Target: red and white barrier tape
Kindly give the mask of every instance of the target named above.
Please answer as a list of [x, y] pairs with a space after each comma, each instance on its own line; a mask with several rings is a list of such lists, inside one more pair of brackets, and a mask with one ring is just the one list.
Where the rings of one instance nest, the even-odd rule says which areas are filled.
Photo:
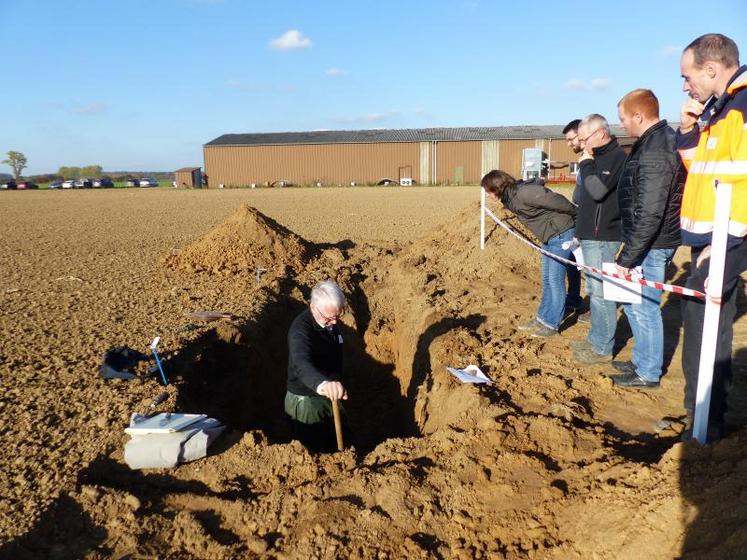
[[485, 212], [500, 226], [516, 238], [538, 251], [547, 256], [558, 261], [595, 274], [600, 276], [604, 276], [626, 281], [636, 283], [656, 289], [686, 296], [696, 297], [701, 299], [705, 299], [705, 293], [700, 291], [675, 285], [667, 284], [648, 280], [634, 276], [608, 273], [596, 268], [579, 264], [575, 262], [558, 256], [543, 249], [517, 233], [509, 226], [494, 215], [491, 210], [486, 207]]

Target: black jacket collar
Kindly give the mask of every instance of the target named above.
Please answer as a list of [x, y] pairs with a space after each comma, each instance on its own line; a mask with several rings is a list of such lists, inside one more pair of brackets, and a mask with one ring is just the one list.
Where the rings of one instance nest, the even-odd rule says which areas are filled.
[[662, 119], [645, 131], [636, 141], [633, 145], [631, 151], [633, 151], [650, 136], [659, 130], [669, 125], [666, 120]]
[[592, 151], [594, 156], [602, 155], [615, 148], [618, 146], [617, 138], [615, 136], [611, 136], [611, 140], [606, 144], [602, 146], [594, 148]]

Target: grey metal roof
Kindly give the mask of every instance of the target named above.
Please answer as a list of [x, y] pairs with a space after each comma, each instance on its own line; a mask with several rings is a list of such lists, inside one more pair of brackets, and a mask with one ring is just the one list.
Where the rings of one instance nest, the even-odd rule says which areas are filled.
[[[439, 128], [403, 129], [337, 130], [298, 132], [231, 134], [225, 134], [207, 143], [205, 146], [315, 144], [404, 142], [491, 140], [514, 139], [563, 139], [562, 129], [565, 125], [527, 125], [523, 126]], [[624, 131], [613, 125], [611, 133], [624, 136]]]

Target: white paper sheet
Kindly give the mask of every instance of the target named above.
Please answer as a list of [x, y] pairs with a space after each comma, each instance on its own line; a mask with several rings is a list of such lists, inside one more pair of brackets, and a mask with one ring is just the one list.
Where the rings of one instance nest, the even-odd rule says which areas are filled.
[[478, 366], [471, 364], [462, 369], [447, 367], [447, 370], [458, 379], [464, 383], [492, 383], [492, 381], [482, 372]]
[[[643, 285], [614, 278], [603, 277], [603, 296], [605, 300], [623, 303], [640, 304], [642, 300], [641, 291]], [[604, 262], [601, 267], [604, 272], [616, 274], [618, 271], [614, 262]], [[631, 270], [631, 276], [636, 277], [642, 277], [640, 266], [635, 268]]]

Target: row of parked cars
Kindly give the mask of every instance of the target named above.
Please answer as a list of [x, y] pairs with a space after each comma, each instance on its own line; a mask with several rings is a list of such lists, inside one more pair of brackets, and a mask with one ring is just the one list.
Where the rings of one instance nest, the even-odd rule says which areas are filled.
[[[109, 188], [114, 187], [113, 181], [108, 178], [102, 178], [93, 180], [86, 178], [73, 180], [57, 181], [49, 184], [49, 189], [93, 188]], [[125, 186], [132, 187], [155, 187], [159, 185], [157, 179], [145, 177], [138, 179], [128, 179]]]
[[37, 184], [29, 181], [24, 181], [17, 183], [11, 180], [4, 183], [0, 184], [0, 189], [5, 190], [11, 189], [14, 190], [37, 189], [39, 188]]
[[[115, 187], [113, 181], [109, 178], [102, 178], [93, 180], [88, 178], [72, 179], [62, 181], [56, 181], [49, 184], [49, 189], [107, 188]], [[13, 190], [36, 189], [40, 188], [37, 184], [29, 181], [18, 182], [11, 180], [0, 184], [0, 190]], [[138, 179], [128, 179], [125, 186], [132, 187], [157, 187], [159, 184], [155, 178], [146, 177]]]

